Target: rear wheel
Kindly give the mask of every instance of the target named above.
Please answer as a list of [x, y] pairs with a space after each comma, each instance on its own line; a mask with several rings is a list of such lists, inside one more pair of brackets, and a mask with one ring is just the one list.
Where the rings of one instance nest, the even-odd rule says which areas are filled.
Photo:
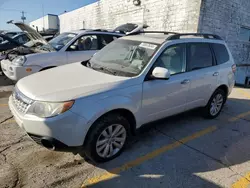
[[204, 109], [204, 116], [211, 119], [216, 118], [220, 113], [223, 107], [225, 102], [226, 102], [226, 93], [221, 89], [217, 89], [214, 93], [210, 99], [208, 103]]
[[121, 154], [127, 142], [129, 133], [129, 128], [130, 126], [128, 121], [122, 116], [118, 114], [107, 114], [109, 115], [103, 117], [92, 125], [93, 127], [88, 134], [85, 146], [85, 153], [87, 157], [96, 162], [105, 162], [115, 158], [116, 157]]

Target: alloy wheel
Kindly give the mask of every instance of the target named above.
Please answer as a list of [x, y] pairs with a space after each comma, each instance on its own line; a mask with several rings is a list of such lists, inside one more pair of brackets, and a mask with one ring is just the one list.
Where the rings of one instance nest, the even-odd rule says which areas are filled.
[[105, 158], [109, 158], [113, 156], [119, 152], [123, 147], [125, 143], [127, 136], [126, 130], [123, 125], [118, 124], [114, 124], [109, 126], [103, 131], [102, 132], [98, 138], [96, 144], [96, 151], [99, 156]]
[[223, 105], [224, 99], [222, 95], [223, 94], [217, 93], [219, 94], [215, 95], [211, 103], [210, 109], [210, 113], [212, 116], [216, 116], [220, 111]]

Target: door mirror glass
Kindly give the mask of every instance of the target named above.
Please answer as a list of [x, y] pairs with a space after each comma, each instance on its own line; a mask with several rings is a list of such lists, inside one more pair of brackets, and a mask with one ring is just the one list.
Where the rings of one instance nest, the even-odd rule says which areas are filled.
[[169, 79], [170, 77], [170, 71], [168, 69], [161, 67], [156, 67], [153, 69], [152, 76], [154, 79]]

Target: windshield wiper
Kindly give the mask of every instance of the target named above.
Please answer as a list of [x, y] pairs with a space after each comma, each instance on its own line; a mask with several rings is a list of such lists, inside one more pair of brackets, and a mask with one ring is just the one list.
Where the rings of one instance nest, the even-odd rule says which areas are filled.
[[106, 67], [101, 67], [103, 66], [99, 67], [95, 67], [91, 66], [92, 69], [103, 72], [106, 72], [113, 75], [116, 75], [116, 71], [114, 71]]

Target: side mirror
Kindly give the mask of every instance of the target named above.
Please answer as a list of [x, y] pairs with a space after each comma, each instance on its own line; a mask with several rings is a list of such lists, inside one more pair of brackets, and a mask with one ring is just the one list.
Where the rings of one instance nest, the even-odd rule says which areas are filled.
[[77, 46], [76, 45], [72, 45], [69, 47], [70, 51], [76, 51], [77, 50]]
[[160, 67], [155, 67], [152, 73], [152, 77], [155, 79], [164, 79], [166, 80], [170, 78], [170, 71], [168, 69]]

